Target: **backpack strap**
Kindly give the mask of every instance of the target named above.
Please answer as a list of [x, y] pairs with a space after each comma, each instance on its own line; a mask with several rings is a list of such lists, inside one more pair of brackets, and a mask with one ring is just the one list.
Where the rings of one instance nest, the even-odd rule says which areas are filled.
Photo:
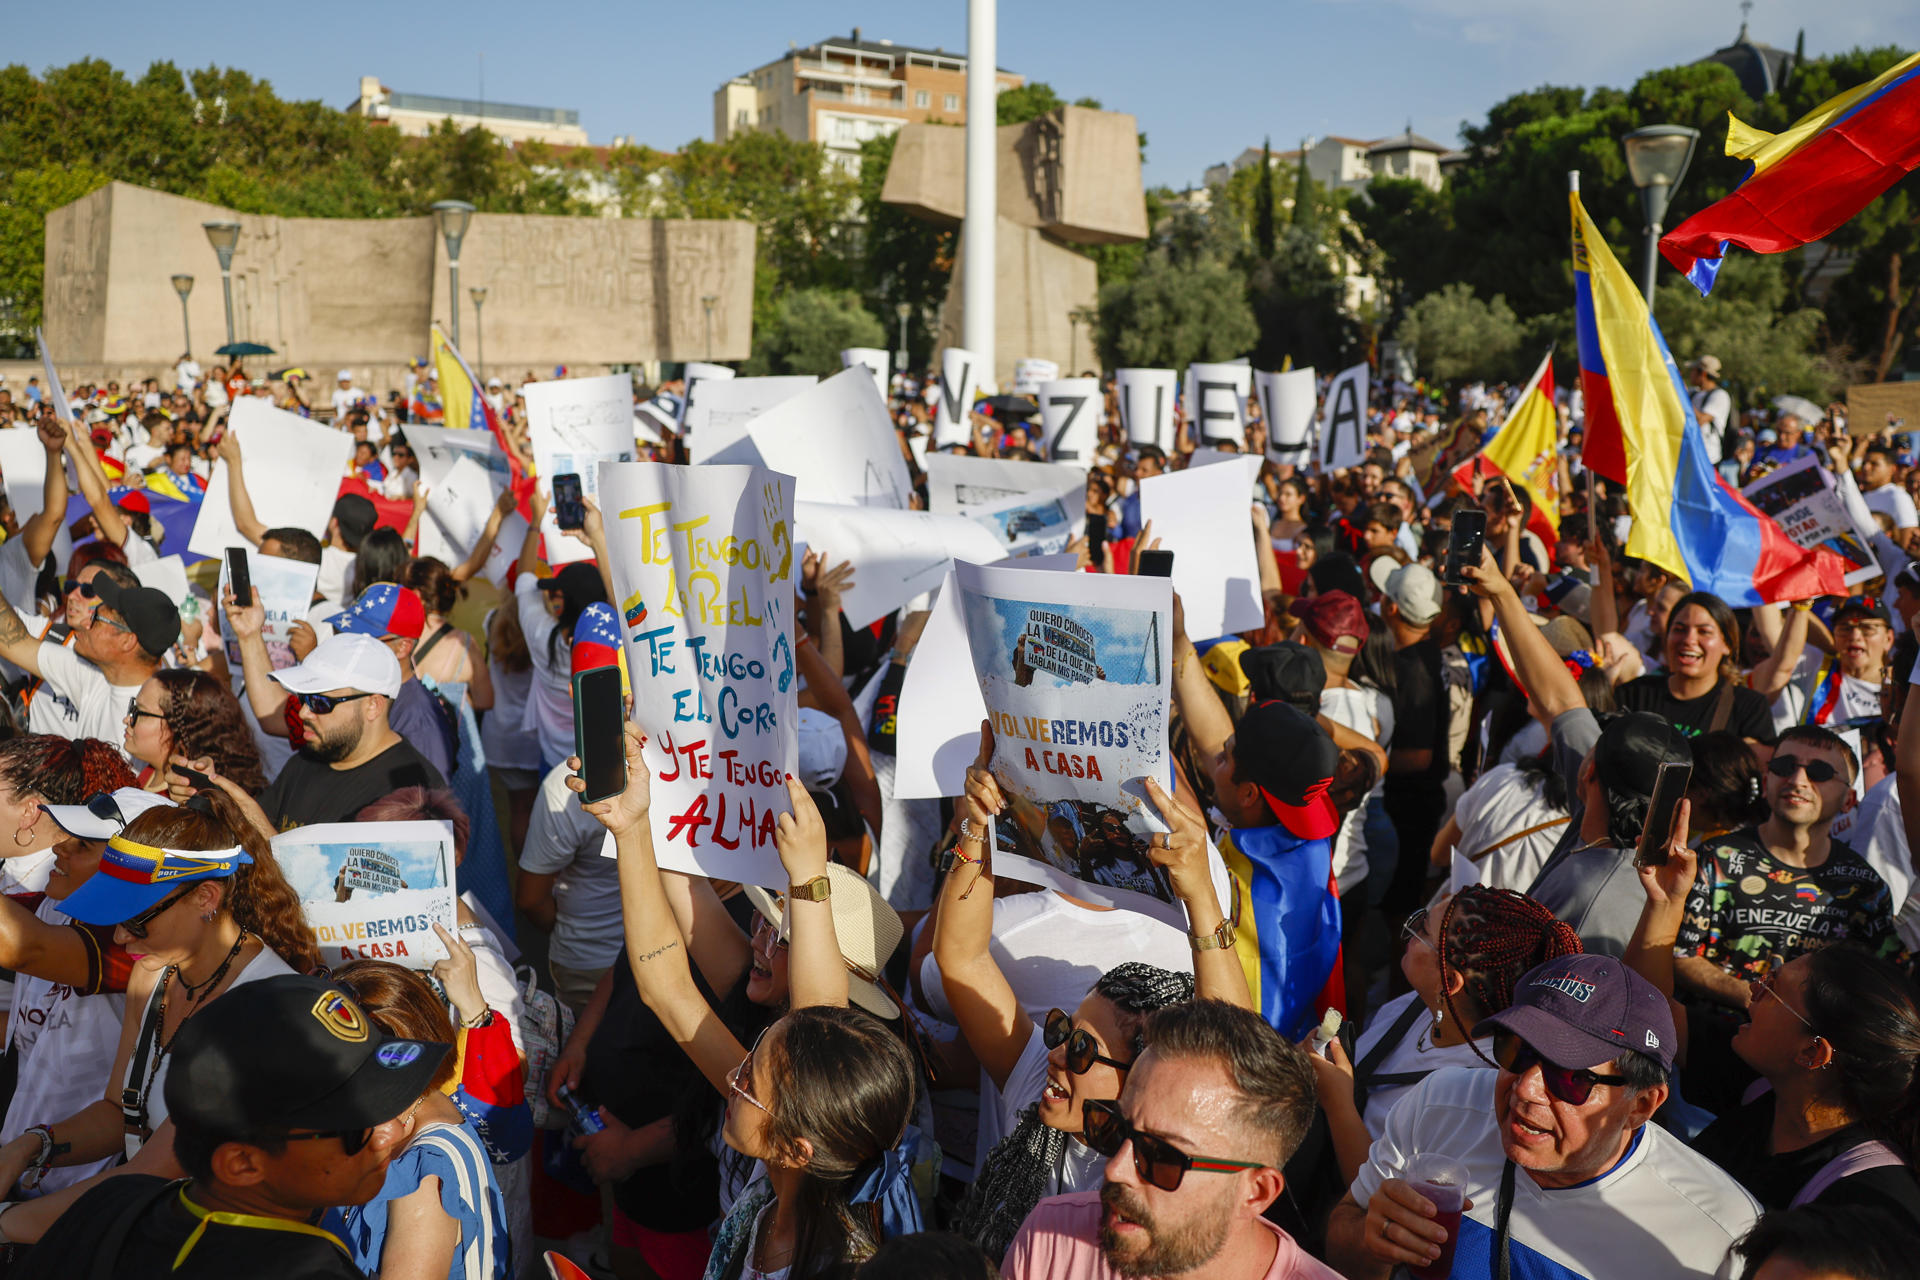
[[436, 631], [416, 648], [412, 655], [412, 660], [417, 667], [434, 647], [454, 629], [450, 624], [443, 623], [442, 627]]
[[1355, 1110], [1364, 1116], [1369, 1093], [1376, 1087], [1395, 1087], [1418, 1083], [1428, 1072], [1408, 1072], [1375, 1076], [1376, 1069], [1385, 1057], [1401, 1042], [1417, 1020], [1428, 1011], [1418, 996], [1410, 1000], [1385, 1033], [1354, 1066]]
[[168, 1195], [178, 1192], [187, 1182], [183, 1180], [164, 1182], [158, 1190], [129, 1202], [109, 1222], [95, 1224], [98, 1241], [91, 1266], [87, 1272], [87, 1280], [112, 1280], [122, 1249], [135, 1224], [152, 1208]]
[[1533, 825], [1485, 847], [1466, 857], [1469, 862], [1478, 863], [1495, 851], [1535, 834], [1555, 827], [1567, 825], [1571, 820], [1571, 816], [1561, 816]]
[[1845, 1178], [1874, 1168], [1903, 1166], [1907, 1163], [1891, 1146], [1877, 1139], [1867, 1139], [1836, 1155], [1818, 1170], [1792, 1199], [1789, 1208], [1798, 1208], [1813, 1202], [1835, 1183]]
[[1725, 730], [1730, 722], [1735, 699], [1734, 685], [1731, 681], [1722, 679], [1718, 687], [1718, 692], [1708, 726], [1708, 732], [1719, 732]]

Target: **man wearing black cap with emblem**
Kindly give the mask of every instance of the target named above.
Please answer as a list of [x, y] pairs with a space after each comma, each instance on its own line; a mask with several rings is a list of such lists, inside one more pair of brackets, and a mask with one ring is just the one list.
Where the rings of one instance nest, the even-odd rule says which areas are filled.
[[110, 1177], [77, 1201], [11, 1273], [12, 1280], [119, 1280], [170, 1275], [182, 1279], [272, 1276], [277, 1280], [364, 1280], [343, 1243], [313, 1223], [326, 1208], [364, 1204], [379, 1194], [401, 1134], [388, 1123], [405, 1114], [425, 1092], [450, 1046], [389, 1037], [340, 987], [317, 977], [284, 975], [235, 988], [182, 1026], [174, 1045], [165, 1095], [175, 1129], [174, 1153], [191, 1177], [179, 1183], [137, 1173]]

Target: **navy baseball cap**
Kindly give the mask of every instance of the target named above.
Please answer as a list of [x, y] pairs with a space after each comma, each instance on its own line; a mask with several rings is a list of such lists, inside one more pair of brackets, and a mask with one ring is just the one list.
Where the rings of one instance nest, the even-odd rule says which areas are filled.
[[1624, 1049], [1636, 1050], [1672, 1070], [1676, 1035], [1669, 1000], [1650, 983], [1615, 957], [1583, 953], [1552, 959], [1525, 973], [1516, 985], [1511, 1005], [1505, 1010], [1482, 1020], [1472, 1029], [1475, 1039], [1502, 1028], [1515, 1034], [1551, 1062], [1570, 1069], [1592, 1069], [1616, 1060]]

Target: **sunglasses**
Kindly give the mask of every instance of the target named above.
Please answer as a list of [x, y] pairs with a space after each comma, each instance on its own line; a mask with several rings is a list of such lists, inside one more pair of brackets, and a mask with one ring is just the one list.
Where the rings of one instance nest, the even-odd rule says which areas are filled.
[[1430, 912], [1428, 908], [1422, 907], [1407, 918], [1400, 931], [1402, 941], [1416, 940], [1428, 949], [1437, 953], [1437, 948], [1424, 934]]
[[127, 820], [122, 813], [113, 795], [103, 792], [91, 796], [85, 803], [85, 807], [91, 815], [104, 821], [111, 821], [122, 827], [126, 825]]
[[84, 599], [92, 599], [97, 598], [97, 594], [91, 581], [83, 581], [76, 579], [65, 579], [63, 585], [63, 594], [71, 594], [78, 592]]
[[1796, 772], [1804, 770], [1809, 780], [1817, 784], [1831, 781], [1840, 774], [1834, 763], [1816, 759], [1805, 759], [1789, 754], [1776, 753], [1768, 762], [1767, 771], [1774, 776], [1785, 779], [1792, 778]]
[[297, 1133], [279, 1135], [282, 1141], [320, 1140], [338, 1138], [344, 1155], [351, 1157], [365, 1149], [372, 1139], [374, 1132], [373, 1128], [358, 1130], [340, 1130]]
[[134, 939], [143, 940], [147, 938], [147, 929], [153, 920], [189, 893], [197, 885], [189, 885], [177, 892], [166, 897], [145, 911], [122, 923], [119, 927]]
[[151, 711], [140, 707], [136, 698], [130, 698], [125, 718], [129, 725], [137, 725], [139, 718], [146, 717], [165, 719], [165, 713]]
[[128, 634], [133, 634], [133, 629], [124, 623], [111, 617], [103, 616], [101, 610], [107, 606], [101, 605], [96, 605], [89, 615], [90, 625], [98, 625], [102, 624]]
[[1543, 1081], [1550, 1095], [1568, 1105], [1579, 1106], [1587, 1102], [1596, 1083], [1618, 1086], [1628, 1084], [1627, 1078], [1620, 1075], [1598, 1073], [1588, 1069], [1569, 1069], [1550, 1062], [1516, 1034], [1503, 1031], [1494, 1036], [1494, 1059], [1502, 1069], [1520, 1076], [1537, 1064], [1541, 1069]]
[[300, 705], [309, 709], [316, 715], [325, 715], [344, 703], [373, 696], [365, 692], [346, 695], [302, 694], [293, 695]]
[[751, 1105], [770, 1115], [772, 1110], [752, 1094], [752, 1067], [754, 1054], [765, 1033], [763, 1031], [740, 1064], [730, 1072], [727, 1081], [730, 1092]]
[[1083, 1141], [1101, 1156], [1112, 1159], [1126, 1143], [1131, 1142], [1136, 1173], [1144, 1181], [1164, 1191], [1177, 1191], [1189, 1171], [1230, 1173], [1267, 1167], [1264, 1163], [1190, 1155], [1165, 1140], [1145, 1133], [1131, 1125], [1120, 1112], [1118, 1101], [1089, 1100], [1083, 1103]]
[[1088, 1030], [1074, 1026], [1070, 1015], [1059, 1009], [1051, 1009], [1043, 1025], [1043, 1040], [1046, 1048], [1050, 1051], [1064, 1044], [1066, 1048], [1065, 1062], [1069, 1071], [1076, 1075], [1085, 1075], [1095, 1063], [1103, 1063], [1122, 1071], [1128, 1070], [1132, 1064], [1099, 1054], [1096, 1040]]

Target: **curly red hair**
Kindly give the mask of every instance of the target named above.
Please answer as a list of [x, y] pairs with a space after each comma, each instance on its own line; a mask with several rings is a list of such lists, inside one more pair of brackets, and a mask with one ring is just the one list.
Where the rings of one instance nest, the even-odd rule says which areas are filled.
[[135, 785], [136, 778], [117, 746], [94, 738], [72, 740], [52, 735], [30, 735], [0, 742], [0, 781], [18, 796], [32, 796], [53, 804], [78, 804], [99, 793]]

